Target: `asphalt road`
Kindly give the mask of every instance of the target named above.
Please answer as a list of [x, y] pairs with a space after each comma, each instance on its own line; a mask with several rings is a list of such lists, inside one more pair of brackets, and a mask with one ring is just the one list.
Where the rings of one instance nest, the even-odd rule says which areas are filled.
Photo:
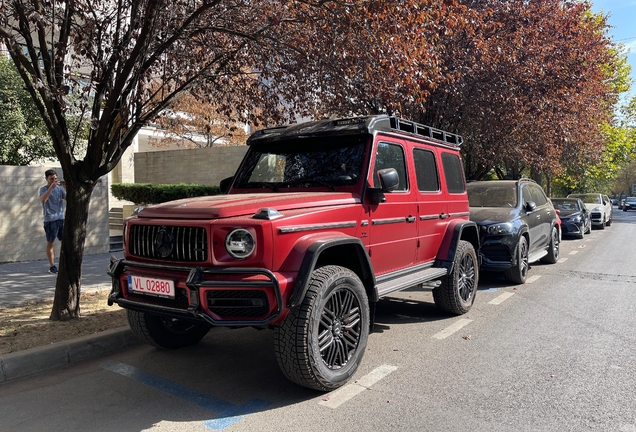
[[615, 223], [604, 230], [594, 230], [582, 240], [564, 239], [558, 264], [532, 266], [527, 284], [513, 287], [493, 275], [483, 275], [476, 302], [469, 314], [451, 318], [436, 312], [430, 292], [408, 291], [382, 301], [378, 308], [376, 330], [369, 338], [368, 349], [354, 380], [341, 391], [324, 394], [295, 386], [286, 380], [278, 368], [273, 351], [273, 331], [214, 329], [199, 345], [176, 351], [163, 351], [142, 345], [96, 361], [81, 363], [56, 371], [0, 384], [0, 429], [9, 431], [213, 431], [556, 431], [607, 431], [636, 432], [636, 271], [636, 212], [615, 212]]

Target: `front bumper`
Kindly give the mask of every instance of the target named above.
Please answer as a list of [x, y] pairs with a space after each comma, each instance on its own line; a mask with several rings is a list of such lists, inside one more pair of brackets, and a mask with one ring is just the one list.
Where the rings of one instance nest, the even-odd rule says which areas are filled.
[[[112, 277], [112, 288], [108, 298], [108, 305], [115, 303], [124, 308], [174, 318], [202, 321], [215, 326], [259, 326], [271, 324], [282, 318], [284, 310], [283, 305], [282, 289], [287, 287], [287, 279], [268, 270], [260, 268], [217, 268], [162, 265], [136, 262], [123, 259], [112, 259], [107, 273]], [[175, 280], [176, 292], [175, 299], [161, 298], [143, 294], [132, 293], [128, 289], [128, 275], [148, 275]]]
[[603, 213], [597, 212], [592, 212], [591, 215], [591, 221], [593, 225], [603, 225], [605, 222]]
[[479, 251], [480, 265], [480, 270], [493, 271], [504, 271], [516, 265], [516, 244], [514, 240], [517, 236], [505, 235], [500, 236], [482, 236], [481, 241], [482, 246]]
[[563, 235], [577, 235], [584, 233], [585, 227], [584, 229], [585, 223], [584, 221], [576, 222], [568, 221], [562, 219], [561, 228]]

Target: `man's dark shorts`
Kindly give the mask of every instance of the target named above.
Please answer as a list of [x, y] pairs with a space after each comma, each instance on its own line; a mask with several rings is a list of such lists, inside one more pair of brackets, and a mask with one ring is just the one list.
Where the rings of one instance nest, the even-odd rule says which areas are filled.
[[47, 242], [52, 243], [54, 242], [56, 238], [61, 241], [63, 236], [63, 230], [64, 220], [62, 219], [60, 220], [52, 221], [48, 222], [44, 222], [44, 229], [46, 234], [46, 238]]

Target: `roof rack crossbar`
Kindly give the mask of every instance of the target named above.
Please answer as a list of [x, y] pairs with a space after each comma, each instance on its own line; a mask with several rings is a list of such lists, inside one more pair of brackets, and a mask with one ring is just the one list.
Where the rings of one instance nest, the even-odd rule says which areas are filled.
[[440, 141], [457, 146], [461, 146], [463, 139], [460, 135], [450, 133], [445, 131], [397, 117], [390, 117], [391, 128], [395, 130], [421, 136]]

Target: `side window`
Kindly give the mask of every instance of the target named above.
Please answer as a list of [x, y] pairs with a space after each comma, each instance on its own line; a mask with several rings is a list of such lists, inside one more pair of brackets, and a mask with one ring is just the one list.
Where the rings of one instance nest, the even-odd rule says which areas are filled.
[[408, 188], [407, 175], [404, 151], [400, 145], [380, 142], [378, 145], [373, 173], [373, 181], [374, 187], [379, 188], [380, 186], [379, 178], [377, 176], [377, 171], [388, 168], [395, 168], [398, 174], [399, 180], [399, 185], [396, 191], [406, 191]]
[[437, 167], [435, 158], [435, 154], [431, 151], [417, 148], [413, 148], [413, 154], [418, 190], [422, 192], [435, 192], [439, 190], [439, 183]]
[[530, 188], [531, 194], [537, 206], [541, 206], [546, 204], [547, 203], [547, 199], [542, 189], [536, 185], [530, 185]]
[[463, 193], [465, 190], [465, 184], [463, 172], [460, 159], [457, 155], [443, 152], [442, 155], [442, 163], [446, 180], [446, 185], [449, 193]]
[[524, 205], [529, 202], [534, 201], [534, 199], [531, 194], [529, 185], [527, 185], [522, 187], [523, 206]]

